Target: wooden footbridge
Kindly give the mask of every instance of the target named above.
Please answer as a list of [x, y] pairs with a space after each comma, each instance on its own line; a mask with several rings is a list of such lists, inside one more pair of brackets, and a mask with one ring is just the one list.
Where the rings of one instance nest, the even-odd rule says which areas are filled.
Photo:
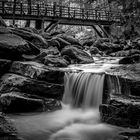
[[28, 4], [20, 3], [8, 2], [4, 1], [0, 1], [0, 16], [4, 18], [4, 19], [23, 20], [33, 20], [37, 21], [38, 27], [39, 29], [41, 26], [42, 22], [46, 21], [50, 21], [51, 23], [49, 26], [58, 22], [60, 23], [58, 24], [77, 25], [84, 25], [88, 26], [99, 25], [110, 25], [114, 23], [119, 23], [120, 21], [120, 13], [107, 10], [106, 10], [86, 9], [73, 7], [69, 7], [57, 5], [56, 3], [50, 4], [33, 4], [30, 6], [26, 5]]

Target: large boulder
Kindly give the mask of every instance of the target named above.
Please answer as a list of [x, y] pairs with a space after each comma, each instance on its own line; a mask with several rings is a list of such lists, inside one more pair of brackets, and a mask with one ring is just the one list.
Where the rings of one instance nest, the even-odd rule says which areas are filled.
[[128, 97], [113, 95], [110, 98], [109, 102], [108, 104], [104, 104], [100, 106], [100, 109], [102, 121], [115, 125], [121, 126], [125, 127], [138, 128], [140, 127], [140, 99], [138, 98]]
[[76, 45], [81, 46], [80, 42], [78, 41], [79, 40], [69, 35], [64, 34], [63, 33], [60, 37], [71, 44], [72, 45]]
[[63, 94], [64, 88], [64, 86], [62, 85], [48, 83], [43, 81], [39, 81], [22, 76], [15, 74], [8, 73], [10, 74], [6, 74], [1, 77], [0, 88], [0, 93], [3, 94], [1, 93], [6, 93], [14, 91], [17, 91], [22, 93], [26, 93], [32, 95], [37, 95], [42, 97], [51, 98], [61, 98]]
[[5, 73], [8, 72], [12, 63], [10, 60], [2, 59], [0, 59], [0, 76]]
[[43, 48], [44, 49], [48, 48], [48, 44], [45, 39], [45, 37], [44, 39], [41, 35], [27, 31], [19, 28], [10, 29], [13, 31], [11, 32], [19, 36], [28, 41], [32, 43], [39, 48]]
[[70, 45], [70, 43], [63, 39], [59, 37], [54, 37], [50, 40], [49, 45], [50, 46], [56, 46], [60, 52], [64, 47], [65, 47], [69, 45]]
[[119, 59], [119, 64], [129, 64], [140, 63], [140, 55], [139, 54], [135, 54], [135, 55], [125, 57], [120, 60]]
[[92, 63], [95, 61], [93, 59], [89, 54], [82, 50], [75, 47], [66, 47], [61, 51], [61, 55], [64, 56], [68, 56], [66, 57], [70, 58], [72, 64], [81, 63], [81, 64], [84, 63]]
[[62, 57], [60, 56], [48, 56], [44, 57], [44, 59], [42, 63], [48, 66], [57, 67], [67, 67], [69, 63]]
[[65, 83], [64, 82], [64, 76], [65, 72], [64, 71], [59, 69], [60, 68], [50, 67], [49, 67], [39, 63], [30, 61], [28, 62], [24, 62], [17, 61], [13, 62], [13, 63], [11, 67], [10, 72], [19, 74], [25, 76], [29, 77], [33, 79], [40, 80], [52, 83], [61, 84]]
[[13, 34], [0, 34], [0, 58], [6, 58], [4, 59], [8, 58], [7, 59], [17, 60], [23, 55], [21, 54], [35, 55], [40, 53], [39, 49], [35, 47], [31, 46], [29, 46], [27, 42], [25, 40], [18, 36]]
[[0, 102], [2, 109], [3, 112], [8, 113], [26, 112], [41, 111], [53, 111], [57, 109], [60, 109], [61, 107], [61, 106], [60, 102], [54, 99], [48, 99], [42, 98], [41, 100], [41, 98], [37, 96], [37, 97], [32, 95], [28, 95], [24, 93], [16, 92], [8, 92], [10, 93], [5, 93], [0, 96]]

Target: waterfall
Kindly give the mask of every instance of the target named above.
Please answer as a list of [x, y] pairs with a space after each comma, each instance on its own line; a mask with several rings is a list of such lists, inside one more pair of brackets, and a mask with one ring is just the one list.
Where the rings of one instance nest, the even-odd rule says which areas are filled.
[[78, 73], [66, 73], [65, 76], [65, 90], [63, 98], [63, 103], [68, 104], [69, 104], [74, 107], [91, 108], [91, 107], [98, 108], [99, 106], [102, 102], [103, 89], [105, 76], [103, 73], [89, 73], [82, 72]]
[[109, 75], [108, 74], [107, 79], [108, 93], [109, 95], [114, 94], [126, 95], [130, 95], [131, 94], [130, 87], [128, 84], [127, 79], [121, 79], [119, 76], [115, 75], [117, 76], [113, 75]]

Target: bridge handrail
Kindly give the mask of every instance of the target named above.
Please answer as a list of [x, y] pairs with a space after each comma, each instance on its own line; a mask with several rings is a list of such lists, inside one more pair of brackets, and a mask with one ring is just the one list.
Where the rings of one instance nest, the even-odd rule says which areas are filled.
[[[14, 3], [15, 2], [1, 2], [0, 5], [0, 13], [4, 14], [8, 14], [21, 15], [21, 16], [25, 15], [30, 16], [41, 16], [48, 17], [46, 16], [56, 17], [71, 18], [78, 19], [101, 20], [116, 21], [120, 21], [120, 12], [115, 12], [104, 10], [89, 9], [85, 9], [81, 8], [73, 7], [62, 6], [54, 4], [32, 4], [32, 5], [30, 8], [27, 4], [23, 3], [18, 3], [17, 2], [15, 6]], [[15, 11], [14, 9], [14, 5], [15, 7]]]

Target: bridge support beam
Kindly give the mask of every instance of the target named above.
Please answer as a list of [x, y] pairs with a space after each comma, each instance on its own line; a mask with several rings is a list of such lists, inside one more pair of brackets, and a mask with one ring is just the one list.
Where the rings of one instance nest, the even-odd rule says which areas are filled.
[[97, 30], [99, 29], [96, 28], [96, 25], [92, 25], [93, 29], [95, 30], [98, 35], [98, 36], [102, 38], [103, 36], [101, 32]]
[[36, 20], [35, 23], [35, 28], [39, 30], [43, 28], [43, 24], [44, 24], [43, 20]]
[[105, 26], [104, 24], [104, 29], [109, 35], [111, 32], [110, 26]]

